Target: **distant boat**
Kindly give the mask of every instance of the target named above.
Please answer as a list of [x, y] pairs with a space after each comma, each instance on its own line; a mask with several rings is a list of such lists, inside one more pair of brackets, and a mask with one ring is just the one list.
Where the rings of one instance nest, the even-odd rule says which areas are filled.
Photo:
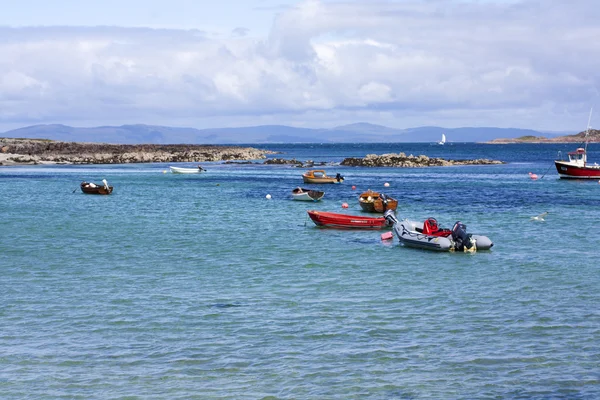
[[444, 145], [446, 142], [446, 137], [444, 133], [442, 133], [442, 137], [440, 141], [437, 143], [440, 145]]
[[569, 161], [559, 160], [555, 160], [555, 165], [560, 178], [565, 179], [596, 179], [600, 178], [600, 167], [597, 163], [591, 164], [587, 162], [587, 147], [589, 140], [588, 135], [589, 135], [592, 110], [590, 110], [587, 129], [585, 135], [584, 147], [577, 148], [576, 150], [568, 153]]
[[80, 187], [83, 193], [89, 194], [108, 195], [112, 193], [113, 187], [108, 185], [107, 181], [104, 179], [102, 179], [103, 185], [99, 185], [92, 182], [87, 182], [85, 181], [80, 184]]
[[359, 197], [359, 204], [364, 212], [368, 212], [379, 213], [383, 213], [388, 210], [396, 210], [399, 202], [395, 199], [382, 193], [375, 192], [370, 189], [363, 193]]
[[323, 191], [319, 191], [315, 190], [298, 187], [293, 189], [291, 193], [294, 200], [305, 201], [319, 201], [323, 197], [325, 193]]
[[171, 166], [169, 167], [172, 173], [185, 174], [197, 174], [202, 172], [207, 171], [200, 166], [196, 168], [189, 168], [175, 167]]
[[326, 175], [325, 170], [310, 170], [302, 175], [304, 183], [319, 184], [338, 184], [344, 181], [344, 177], [342, 177], [338, 172], [335, 177]]

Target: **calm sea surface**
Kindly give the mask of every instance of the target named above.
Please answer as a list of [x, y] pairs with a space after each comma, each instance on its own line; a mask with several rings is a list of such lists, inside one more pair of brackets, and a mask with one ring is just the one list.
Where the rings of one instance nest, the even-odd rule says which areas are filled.
[[[456, 159], [488, 158], [506, 161], [505, 165], [441, 167], [420, 169], [326, 167], [327, 172], [345, 175], [344, 184], [319, 186], [327, 192], [321, 203], [293, 202], [288, 194], [292, 188], [302, 185], [302, 169], [286, 166], [203, 163], [208, 172], [197, 176], [167, 174], [168, 164], [0, 167], [0, 398], [5, 399], [217, 399], [600, 399], [600, 263], [599, 258], [600, 184], [596, 181], [560, 181], [551, 161], [576, 145], [494, 145], [453, 143], [445, 146], [422, 144], [257, 145], [283, 153], [271, 156], [338, 163], [345, 157], [400, 152]], [[382, 243], [379, 232], [318, 229], [307, 217], [307, 208], [361, 214], [357, 196], [368, 188], [399, 198], [398, 216], [421, 220], [433, 215], [445, 227], [461, 219], [472, 233], [487, 234], [495, 243], [491, 251], [472, 254], [435, 253], [401, 247], [396, 239]], [[99, 182], [104, 178], [115, 188], [112, 196], [82, 195], [78, 185], [83, 180]], [[589, 160], [600, 162], [600, 151], [590, 151]], [[545, 221], [531, 221], [531, 217], [548, 211]], [[531, 181], [528, 171], [544, 178]]]

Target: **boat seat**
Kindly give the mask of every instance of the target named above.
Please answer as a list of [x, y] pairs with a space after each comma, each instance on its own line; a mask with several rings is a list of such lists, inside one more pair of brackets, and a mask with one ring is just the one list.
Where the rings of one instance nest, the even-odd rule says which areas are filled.
[[424, 222], [423, 229], [423, 233], [429, 235], [433, 234], [439, 230], [439, 227], [435, 218], [429, 218]]
[[439, 227], [435, 218], [428, 218], [424, 223], [423, 230], [422, 228], [422, 233], [432, 236], [446, 237], [452, 234], [451, 230]]

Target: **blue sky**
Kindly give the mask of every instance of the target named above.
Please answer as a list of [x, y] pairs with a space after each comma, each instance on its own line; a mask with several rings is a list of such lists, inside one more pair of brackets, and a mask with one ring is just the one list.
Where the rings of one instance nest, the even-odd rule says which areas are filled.
[[594, 0], [514, 0], [510, 1], [400, 0], [395, 1], [261, 0], [250, 1], [158, 0], [53, 1], [29, 0], [0, 2], [0, 131], [41, 123], [60, 123], [76, 126], [114, 125], [140, 123], [201, 128], [271, 124], [311, 127], [330, 127], [357, 122], [368, 122], [398, 128], [432, 125], [447, 127], [490, 126], [576, 132], [585, 129], [590, 106], [597, 106], [600, 87], [600, 9]]

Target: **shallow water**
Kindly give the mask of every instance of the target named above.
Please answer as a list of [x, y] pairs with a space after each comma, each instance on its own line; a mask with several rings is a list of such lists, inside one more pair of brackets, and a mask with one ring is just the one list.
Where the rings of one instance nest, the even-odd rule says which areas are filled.
[[[464, 145], [440, 146], [395, 144], [391, 145], [263, 145], [285, 153], [272, 156], [338, 162], [344, 157], [403, 151], [447, 158], [489, 158], [509, 161], [504, 165], [410, 169], [325, 167], [346, 177], [344, 184], [319, 186], [327, 192], [322, 203], [291, 202], [290, 189], [302, 184], [301, 169], [285, 166], [203, 164], [209, 172], [193, 176], [169, 174], [167, 164], [0, 167], [0, 209], [2, 213], [0, 301], [0, 390], [3, 398], [171, 398], [434, 399], [445, 398], [600, 398], [600, 285], [597, 226], [600, 214], [599, 182], [559, 180], [551, 163], [558, 151], [569, 151], [572, 145]], [[316, 228], [306, 215], [307, 208], [361, 214], [357, 196], [369, 187], [399, 199], [398, 216], [419, 220], [434, 216], [444, 227], [463, 220], [470, 232], [488, 235], [495, 243], [491, 251], [472, 254], [435, 253], [401, 247], [396, 240], [382, 243], [379, 231], [341, 231]], [[81, 180], [99, 181], [105, 177], [115, 188], [112, 196], [84, 196], [77, 187]], [[546, 176], [535, 181], [528, 178], [529, 171]], [[548, 211], [545, 222], [529, 218]], [[600, 154], [590, 153], [590, 160], [600, 160]]]

